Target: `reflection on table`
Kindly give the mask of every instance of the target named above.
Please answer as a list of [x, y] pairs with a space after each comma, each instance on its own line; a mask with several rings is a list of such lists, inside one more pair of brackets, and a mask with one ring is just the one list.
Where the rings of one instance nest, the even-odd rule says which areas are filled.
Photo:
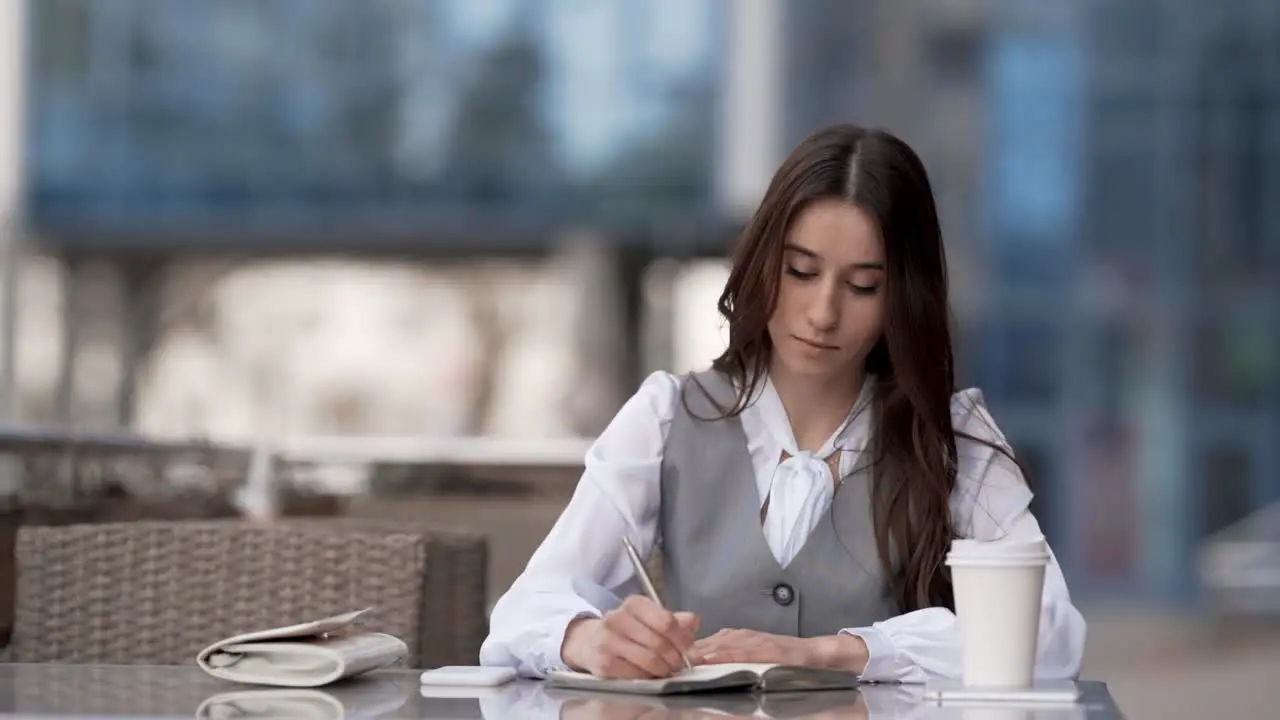
[[567, 720], [721, 720], [726, 717], [782, 717], [815, 720], [895, 720], [899, 718], [963, 718], [967, 720], [1024, 720], [1121, 718], [1104, 683], [1082, 682], [1083, 702], [1075, 707], [1039, 708], [1000, 706], [970, 707], [935, 706], [923, 700], [920, 686], [868, 685], [859, 690], [769, 694], [717, 693], [662, 697], [646, 697], [554, 689], [536, 681], [518, 681], [499, 688], [444, 688], [420, 686], [417, 671], [387, 671], [316, 689], [289, 689], [238, 685], [211, 678], [192, 666], [112, 666], [37, 664], [0, 664], [0, 717], [38, 717], [45, 716], [235, 718], [295, 717], [320, 718], [413, 718]]

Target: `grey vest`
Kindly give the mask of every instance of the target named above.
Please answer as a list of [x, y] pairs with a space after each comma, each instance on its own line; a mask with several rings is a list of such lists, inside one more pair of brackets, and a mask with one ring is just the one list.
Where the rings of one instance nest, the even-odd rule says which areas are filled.
[[897, 614], [888, 594], [876, 547], [870, 508], [870, 472], [851, 473], [837, 489], [831, 506], [788, 567], [781, 568], [765, 540], [760, 519], [759, 497], [744, 432], [738, 417], [718, 419], [736, 400], [731, 382], [717, 372], [707, 371], [687, 377], [668, 435], [661, 468], [661, 506], [659, 540], [661, 546], [664, 601], [670, 609], [693, 611], [701, 617], [700, 638], [724, 628], [743, 628], [790, 636], [806, 637], [833, 634], [841, 629], [865, 626]]

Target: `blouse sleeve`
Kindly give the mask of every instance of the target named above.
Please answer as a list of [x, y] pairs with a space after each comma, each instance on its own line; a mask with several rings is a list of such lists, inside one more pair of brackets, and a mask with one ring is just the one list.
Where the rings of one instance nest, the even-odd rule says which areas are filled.
[[549, 669], [565, 668], [560, 652], [567, 624], [578, 617], [597, 617], [619, 605], [622, 597], [638, 591], [621, 540], [625, 533], [644, 557], [650, 552], [656, 535], [660, 498], [660, 472], [663, 449], [679, 392], [679, 377], [658, 371], [646, 379], [588, 451], [583, 474], [568, 505], [509, 590], [498, 600], [490, 616], [490, 632], [480, 651], [481, 665], [514, 667], [522, 676], [543, 677]]
[[[1038, 522], [1030, 510], [1032, 493], [1016, 464], [1009, 457], [979, 442], [957, 437], [958, 475], [951, 503], [953, 521], [960, 534], [978, 540], [1020, 539], [1033, 540], [1043, 536]], [[958, 679], [961, 675], [959, 639], [954, 616], [949, 609], [934, 607], [903, 614], [869, 626], [841, 631], [864, 638], [870, 655], [862, 678], [867, 681], [921, 683], [932, 677]], [[1080, 671], [1087, 628], [1081, 613], [1073, 605], [1060, 567], [1050, 548], [1050, 560], [1046, 570], [1041, 609], [1035, 676], [1041, 679], [1075, 679]], [[1007, 442], [992, 419], [978, 390], [972, 389], [957, 394], [952, 401], [952, 417], [956, 429], [1008, 449]]]

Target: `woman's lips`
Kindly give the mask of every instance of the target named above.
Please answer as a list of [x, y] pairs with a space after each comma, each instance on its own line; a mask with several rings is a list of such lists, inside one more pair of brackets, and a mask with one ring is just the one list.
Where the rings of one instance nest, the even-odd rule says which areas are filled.
[[838, 349], [838, 347], [821, 343], [796, 336], [792, 336], [802, 343], [816, 349], [829, 351]]

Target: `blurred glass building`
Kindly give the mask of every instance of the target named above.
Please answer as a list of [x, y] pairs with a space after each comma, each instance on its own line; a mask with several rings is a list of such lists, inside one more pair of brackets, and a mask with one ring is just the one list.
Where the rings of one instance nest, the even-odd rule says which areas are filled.
[[953, 265], [963, 384], [979, 385], [1031, 473], [1039, 515], [1079, 594], [1192, 596], [1193, 551], [1201, 538], [1280, 496], [1280, 168], [1280, 4], [1263, 0], [1213, 3], [1196, 0], [438, 0], [431, 2], [316, 0], [41, 0], [33, 5], [29, 209], [36, 240], [58, 247], [167, 247], [513, 252], [537, 249], [563, 226], [594, 226], [615, 243], [680, 257], [720, 251], [742, 213], [728, 195], [747, 197], [789, 145], [822, 123], [851, 121], [889, 126], [919, 149], [935, 180]]
[[920, 148], [936, 177], [952, 255], [960, 270], [957, 311], [963, 342], [964, 382], [980, 385], [1034, 478], [1040, 517], [1075, 583], [1094, 593], [1184, 595], [1192, 592], [1193, 557], [1199, 540], [1280, 496], [1276, 446], [1280, 435], [1280, 214], [1269, 201], [1280, 189], [1280, 7], [1273, 3], [1127, 2], [843, 2], [790, 3], [787, 107], [794, 108], [789, 133], [841, 118], [871, 118], [894, 127]]
[[654, 224], [697, 225], [707, 221], [716, 75], [715, 32], [720, 5], [712, 0], [476, 2], [472, 0], [403, 1], [279, 0], [260, 2], [189, 0], [54, 0], [32, 3], [31, 216], [45, 240], [66, 245], [200, 243], [226, 247], [425, 250], [453, 246], [510, 251], [539, 245], [560, 226], [576, 222], [606, 228], [624, 240], [646, 233]]

